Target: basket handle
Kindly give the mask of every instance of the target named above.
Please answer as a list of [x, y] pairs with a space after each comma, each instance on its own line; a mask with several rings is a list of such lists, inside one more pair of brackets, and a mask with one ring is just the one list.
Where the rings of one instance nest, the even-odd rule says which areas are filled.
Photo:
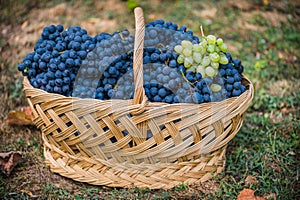
[[143, 75], [143, 58], [144, 42], [145, 28], [143, 12], [142, 8], [138, 7], [134, 9], [136, 29], [135, 34], [134, 48], [133, 61], [134, 84], [134, 95], [133, 104], [135, 105], [140, 104], [140, 106], [137, 110], [132, 113], [134, 114], [138, 114], [142, 112], [144, 112], [143, 111], [148, 99], [145, 94], [145, 91], [143, 87], [144, 82]]

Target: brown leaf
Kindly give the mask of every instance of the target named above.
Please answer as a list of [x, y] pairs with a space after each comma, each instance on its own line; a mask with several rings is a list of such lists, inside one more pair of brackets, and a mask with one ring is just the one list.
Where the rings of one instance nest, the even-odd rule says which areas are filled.
[[32, 111], [30, 107], [28, 105], [27, 107], [23, 107], [21, 110], [11, 111], [8, 115], [6, 120], [7, 124], [12, 125], [33, 125], [33, 120]]
[[22, 152], [18, 151], [17, 152], [11, 151], [12, 152], [4, 153], [0, 153], [0, 170], [7, 175], [11, 175], [10, 174], [13, 169], [18, 163], [19, 159], [20, 161], [22, 157]]
[[23, 189], [19, 191], [28, 195], [28, 196], [32, 196], [33, 195], [31, 191], [25, 190], [24, 191]]
[[268, 200], [262, 197], [256, 196], [255, 197], [254, 192], [256, 192], [250, 189], [244, 188], [246, 189], [243, 189], [240, 193], [237, 198], [237, 200]]
[[250, 175], [246, 177], [245, 182], [246, 185], [254, 184], [258, 184], [259, 183], [257, 179], [255, 178], [257, 177], [251, 176]]

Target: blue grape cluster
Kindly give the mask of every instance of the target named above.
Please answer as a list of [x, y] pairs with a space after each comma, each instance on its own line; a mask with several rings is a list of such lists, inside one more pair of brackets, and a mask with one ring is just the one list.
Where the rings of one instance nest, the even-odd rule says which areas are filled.
[[246, 87], [242, 84], [242, 75], [244, 68], [239, 59], [232, 59], [232, 57], [229, 53], [225, 53], [228, 60], [228, 64], [222, 65], [221, 63], [219, 70], [219, 74], [222, 78], [226, 91], [226, 98], [235, 97], [240, 95], [244, 92], [246, 91]]
[[[145, 49], [144, 56], [144, 85], [145, 93], [148, 98], [151, 102], [180, 103], [186, 102], [193, 103], [200, 103], [204, 102], [204, 98], [195, 95], [197, 91], [192, 85], [202, 80], [202, 77], [200, 73], [186, 72], [185, 67], [181, 65], [176, 62], [177, 54], [168, 50], [164, 49], [156, 49], [151, 47]], [[207, 103], [209, 101], [207, 97], [206, 99]], [[193, 94], [195, 97], [199, 98], [193, 98]], [[186, 80], [184, 79], [186, 76]]]
[[[133, 84], [133, 79], [132, 66], [134, 37], [130, 35], [129, 30], [124, 30], [119, 33], [116, 32], [111, 35], [106, 33], [102, 33], [95, 36], [95, 47], [94, 51], [88, 52], [87, 56], [79, 70], [74, 86], [74, 90], [72, 96], [83, 98], [94, 98], [102, 100], [106, 100], [114, 98], [121, 99], [129, 99], [127, 94], [132, 92]], [[126, 78], [122, 76], [126, 76], [127, 79], [124, 84], [128, 87], [122, 91], [117, 92], [116, 89], [122, 85], [118, 82]], [[128, 96], [133, 97], [133, 93]]]
[[[52, 25], [44, 28], [40, 38], [34, 48], [34, 52], [30, 53], [24, 58], [22, 63], [18, 65], [18, 69], [23, 75], [28, 77], [32, 86], [46, 91], [50, 93], [54, 93], [83, 98], [93, 98], [101, 100], [118, 99], [132, 99], [134, 95], [133, 74], [133, 56], [134, 36], [127, 30], [110, 34], [104, 32], [93, 37], [89, 36], [86, 30], [78, 26], [72, 26], [65, 30], [62, 25]], [[194, 71], [189, 71], [183, 64], [179, 64], [177, 60], [179, 55], [173, 50], [175, 46], [181, 44], [183, 40], [187, 40], [194, 44], [199, 44], [200, 39], [184, 26], [179, 27], [174, 23], [161, 20], [157, 20], [147, 24], [144, 41], [145, 46], [143, 56], [144, 72], [144, 85], [145, 93], [149, 101], [153, 102], [178, 103], [201, 103], [214, 101], [218, 101], [235, 96], [238, 96], [246, 90], [245, 86], [241, 82], [241, 75], [243, 71], [243, 67], [239, 60], [233, 60], [229, 53], [225, 53], [229, 64], [220, 65], [219, 70], [219, 76], [213, 77], [202, 77], [201, 73]], [[217, 92], [212, 92], [212, 85], [216, 83], [225, 87]]]
[[[84, 98], [94, 98], [104, 100], [115, 98], [118, 99], [128, 99], [133, 98], [134, 92], [132, 64], [133, 66], [133, 47], [134, 37], [130, 35], [129, 30], [126, 30], [110, 35], [102, 33], [95, 38], [105, 37], [105, 40], [100, 40], [96, 43], [96, 47], [93, 52], [89, 52], [78, 73], [78, 79], [75, 84], [74, 89], [73, 96]], [[168, 26], [162, 28], [158, 26], [165, 24], [163, 20], [159, 20], [149, 23], [146, 27], [145, 40], [145, 45], [143, 57], [144, 71], [144, 87], [146, 95], [151, 102], [160, 102], [173, 103], [184, 102], [185, 95], [183, 90], [179, 90], [181, 95], [177, 95], [177, 90], [182, 86], [181, 82], [185, 82], [182, 78], [182, 73], [185, 74], [185, 70], [183, 65], [179, 65], [176, 60], [179, 55], [173, 51], [173, 47], [185, 39], [187, 39], [195, 43], [200, 40], [190, 31], [187, 33], [184, 27], [179, 29], [175, 28], [178, 25], [167, 22]], [[186, 88], [192, 89], [187, 83]]]
[[86, 30], [78, 26], [71, 26], [66, 31], [62, 25], [52, 25], [44, 28], [40, 38], [37, 42], [34, 48], [34, 52], [30, 53], [24, 58], [22, 63], [18, 65], [18, 70], [22, 72], [24, 76], [28, 76], [29, 79], [32, 86], [46, 91], [52, 93], [62, 94], [66, 96], [70, 96], [73, 89], [73, 83], [75, 80], [78, 70], [87, 56], [87, 52], [92, 51], [95, 47], [94, 38], [88, 35]]
[[162, 20], [157, 20], [149, 23], [146, 25], [145, 40], [145, 47], [165, 47], [168, 49], [173, 51], [174, 47], [179, 44], [180, 44], [182, 40], [188, 40], [195, 44], [200, 42], [199, 38], [196, 36], [194, 36], [192, 31], [191, 30], [187, 30], [187, 27], [185, 26], [178, 27], [178, 25], [174, 23], [170, 22], [166, 22], [166, 23], [161, 19]]

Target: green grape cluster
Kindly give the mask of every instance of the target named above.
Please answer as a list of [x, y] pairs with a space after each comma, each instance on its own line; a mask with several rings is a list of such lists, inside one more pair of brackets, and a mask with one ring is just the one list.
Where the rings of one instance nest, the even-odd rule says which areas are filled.
[[[179, 54], [177, 61], [179, 64], [183, 64], [187, 71], [197, 72], [201, 74], [203, 78], [208, 77], [214, 77], [218, 75], [219, 64], [227, 64], [228, 60], [225, 54], [228, 49], [226, 45], [221, 38], [217, 38], [211, 34], [207, 36], [203, 36], [201, 42], [198, 44], [194, 44], [187, 40], [183, 40], [180, 45], [174, 47], [175, 52]], [[212, 90], [217, 93], [220, 89], [219, 85], [214, 84]]]

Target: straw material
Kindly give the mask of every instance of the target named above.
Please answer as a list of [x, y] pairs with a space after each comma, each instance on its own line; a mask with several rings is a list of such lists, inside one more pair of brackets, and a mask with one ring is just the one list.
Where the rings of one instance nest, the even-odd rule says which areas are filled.
[[253, 97], [253, 85], [245, 76], [241, 82], [247, 87], [246, 91], [238, 97], [234, 97], [223, 101], [199, 104], [190, 104], [186, 103], [170, 104], [155, 102], [148, 102], [143, 87], [143, 73], [142, 68], [144, 28], [143, 14], [141, 9], [135, 10], [137, 28], [135, 40], [133, 69], [134, 73], [135, 95], [133, 100], [108, 100], [84, 99], [53, 94], [32, 87], [26, 77], [24, 81], [24, 92], [33, 112], [35, 125], [42, 130], [46, 163], [50, 166], [51, 170], [64, 176], [78, 181], [96, 185], [103, 185], [117, 187], [145, 187], [153, 189], [168, 189], [176, 186], [183, 182], [190, 184], [206, 181], [224, 169], [226, 147], [229, 141], [236, 135], [242, 124], [247, 109]]

